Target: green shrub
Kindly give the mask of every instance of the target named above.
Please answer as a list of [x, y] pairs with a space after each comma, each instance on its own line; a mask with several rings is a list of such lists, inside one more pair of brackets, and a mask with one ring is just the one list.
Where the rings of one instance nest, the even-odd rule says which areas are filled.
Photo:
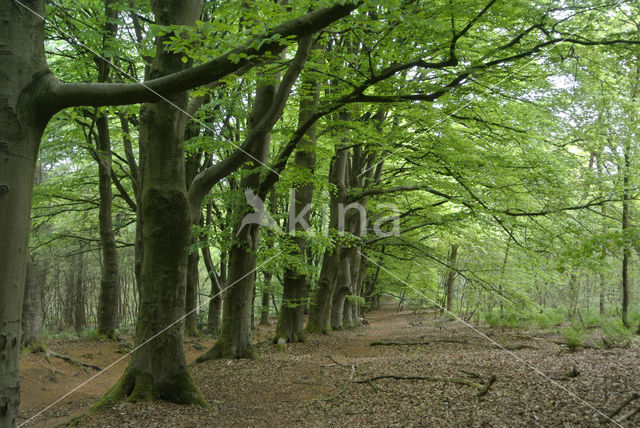
[[534, 320], [535, 324], [540, 328], [549, 328], [561, 325], [565, 320], [565, 316], [561, 311], [557, 309], [545, 308], [539, 313], [535, 315]]
[[572, 326], [572, 327], [564, 330], [563, 334], [567, 342], [568, 347], [572, 352], [583, 346], [585, 341], [586, 335], [584, 330]]
[[626, 328], [622, 323], [621, 319], [617, 318], [609, 318], [604, 320], [602, 324], [602, 332], [604, 336], [604, 340], [606, 344], [612, 345], [617, 344], [626, 344], [631, 340], [632, 336], [632, 331]]

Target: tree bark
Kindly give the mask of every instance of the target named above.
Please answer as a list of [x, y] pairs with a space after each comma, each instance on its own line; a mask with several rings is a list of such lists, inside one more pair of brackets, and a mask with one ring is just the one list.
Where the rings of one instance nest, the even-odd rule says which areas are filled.
[[120, 284], [116, 245], [112, 217], [112, 201], [113, 197], [111, 183], [111, 144], [108, 125], [107, 114], [103, 113], [97, 119], [98, 141], [97, 158], [98, 162], [100, 203], [99, 210], [99, 222], [100, 240], [102, 251], [102, 272], [98, 305], [97, 329], [99, 334], [115, 340], [115, 331], [118, 325], [118, 309], [121, 285]]
[[[19, 403], [19, 384], [18, 363], [21, 341], [21, 315], [24, 293], [30, 224], [30, 214], [36, 161], [41, 135], [52, 112], [40, 97], [43, 91], [42, 77], [47, 75], [49, 71], [45, 62], [44, 47], [44, 22], [33, 14], [27, 13], [16, 2], [2, 1], [0, 5], [0, 15], [3, 19], [0, 28], [0, 136], [0, 220], [0, 235], [2, 242], [0, 249], [0, 426], [14, 426]], [[30, 7], [39, 13], [44, 13], [44, 0], [30, 1]]]
[[[228, 282], [232, 285], [225, 294], [224, 299], [221, 330], [218, 339], [212, 348], [198, 359], [199, 362], [217, 358], [256, 358], [251, 337], [251, 320], [253, 312], [254, 274], [255, 269], [260, 225], [256, 224], [241, 225], [242, 216], [239, 216], [233, 228], [233, 234], [234, 238], [229, 251], [229, 273]], [[276, 87], [272, 84], [264, 84], [257, 89], [254, 104], [249, 120], [249, 129], [253, 127], [271, 106], [275, 99]], [[241, 181], [239, 190], [250, 189], [256, 190], [260, 179], [259, 173], [255, 171], [246, 175]], [[259, 149], [256, 159], [263, 163], [267, 160], [269, 151], [270, 133], [265, 133]], [[253, 210], [247, 202], [244, 195], [238, 195], [238, 201], [234, 212], [248, 213]], [[254, 170], [255, 166], [247, 166], [243, 168], [248, 171]]]
[[[188, 252], [191, 239], [191, 225], [186, 195], [184, 149], [185, 115], [173, 106], [186, 107], [188, 97], [185, 92], [168, 97], [172, 104], [165, 101], [143, 105], [140, 116], [140, 146], [144, 153], [140, 162], [140, 182], [142, 231], [142, 262], [140, 272], [140, 299], [136, 329], [136, 346], [144, 345], [137, 350], [120, 380], [95, 407], [98, 408], [111, 404], [123, 396], [128, 396], [130, 401], [162, 399], [181, 404], [196, 404], [206, 406], [187, 369], [183, 346], [184, 325], [182, 319], [184, 315]], [[199, 0], [179, 1], [156, 1], [152, 5], [157, 22], [166, 25], [192, 25], [200, 15], [203, 3]], [[161, 76], [179, 72], [187, 67], [181, 60], [182, 55], [166, 52], [162, 45], [172, 35], [165, 35], [156, 40], [156, 55], [151, 70], [151, 76]]]
[[[310, 333], [326, 334], [332, 326], [332, 309], [337, 278], [341, 262], [341, 245], [337, 242], [334, 247], [326, 250], [324, 254], [318, 285], [311, 307], [306, 330]], [[330, 167], [329, 182], [337, 187], [338, 194], [332, 193], [330, 197], [330, 208], [329, 235], [337, 232], [339, 221], [339, 204], [345, 200], [345, 183], [347, 171], [348, 149], [336, 146], [336, 151]]]
[[457, 256], [457, 251], [458, 247], [457, 244], [452, 244], [450, 248], [449, 258], [448, 262], [449, 266], [449, 270], [446, 283], [446, 292], [447, 298], [446, 307], [448, 312], [452, 313], [454, 305], [454, 287], [456, 271], [455, 269]]
[[221, 294], [222, 290], [225, 285], [226, 258], [223, 253], [220, 258], [220, 276], [216, 274], [208, 245], [204, 245], [201, 249], [204, 261], [211, 284], [211, 288], [210, 295], [207, 325], [209, 333], [214, 337], [218, 338], [220, 324], [220, 320], [222, 305], [222, 298]]
[[[111, 144], [107, 112], [98, 115], [96, 122], [98, 135], [97, 142], [97, 155], [100, 203], [99, 210], [99, 222], [100, 240], [102, 251], [102, 272], [98, 305], [97, 328], [97, 334], [115, 339], [115, 331], [118, 325], [118, 308], [121, 288], [119, 275], [115, 237], [113, 229], [112, 212], [112, 159]], [[118, 14], [114, 4], [114, 0], [105, 0], [105, 18], [103, 41], [103, 51], [107, 50], [107, 45], [117, 32], [117, 26], [114, 21]], [[109, 63], [102, 59], [97, 60], [99, 82], [105, 82], [109, 81], [110, 67]]]
[[43, 320], [42, 291], [41, 277], [37, 273], [37, 267], [34, 261], [33, 257], [29, 256], [27, 261], [26, 276], [23, 305], [22, 318], [22, 346], [32, 352], [39, 352], [44, 351], [45, 347], [41, 337]]
[[630, 324], [628, 318], [629, 296], [629, 277], [628, 273], [629, 261], [631, 257], [631, 250], [630, 239], [628, 235], [629, 215], [631, 161], [630, 156], [630, 145], [627, 140], [624, 145], [623, 154], [624, 167], [623, 168], [623, 186], [622, 213], [621, 230], [623, 238], [622, 278], [622, 321], [625, 327], [629, 328]]
[[261, 302], [261, 312], [260, 325], [270, 325], [269, 317], [270, 313], [270, 296], [269, 287], [270, 287], [273, 274], [265, 271], [264, 273], [263, 271], [264, 281]]
[[[301, 217], [302, 223], [297, 221], [293, 227], [289, 225], [289, 232], [295, 231], [294, 241], [298, 251], [291, 255], [305, 261], [307, 244], [304, 234], [306, 233], [305, 226], [309, 224], [310, 208], [313, 196], [314, 186], [312, 179], [316, 164], [315, 144], [316, 140], [316, 126], [314, 125], [307, 131], [306, 136], [299, 144], [295, 157], [295, 164], [300, 170], [309, 175], [309, 181], [303, 185], [297, 188], [291, 202], [289, 219]], [[283, 339], [287, 342], [299, 342], [304, 341], [303, 331], [304, 327], [304, 311], [309, 288], [309, 280], [306, 275], [297, 271], [295, 267], [285, 269], [283, 285], [283, 300], [278, 318], [274, 342]], [[298, 124], [303, 124], [312, 116], [318, 103], [319, 89], [317, 82], [306, 78], [301, 85], [301, 91], [307, 92], [300, 100]]]

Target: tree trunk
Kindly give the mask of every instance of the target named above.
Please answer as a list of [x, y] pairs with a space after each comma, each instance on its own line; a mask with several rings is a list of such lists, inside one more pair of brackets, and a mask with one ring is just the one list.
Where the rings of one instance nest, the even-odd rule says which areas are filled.
[[629, 296], [629, 277], [628, 273], [629, 261], [631, 257], [631, 250], [630, 239], [628, 235], [630, 188], [630, 168], [631, 164], [630, 155], [630, 147], [628, 142], [625, 142], [623, 154], [624, 158], [623, 179], [622, 223], [621, 228], [623, 239], [622, 277], [622, 321], [625, 327], [629, 328], [630, 324], [628, 318]]
[[210, 295], [207, 325], [209, 333], [214, 337], [218, 338], [220, 323], [220, 318], [222, 306], [222, 298], [221, 293], [225, 283], [226, 258], [221, 255], [220, 266], [221, 273], [219, 277], [216, 273], [211, 256], [209, 247], [206, 245], [201, 248], [204, 261], [211, 284], [211, 288]]
[[112, 220], [112, 209], [111, 158], [111, 144], [107, 117], [106, 113], [100, 115], [97, 119], [98, 140], [97, 155], [99, 175], [99, 192], [100, 196], [99, 219], [100, 240], [102, 251], [102, 272], [98, 305], [98, 314], [97, 318], [98, 324], [98, 334], [115, 340], [115, 331], [118, 325], [118, 307], [120, 295], [120, 285], [116, 246]]
[[[118, 325], [118, 310], [121, 288], [119, 277], [115, 239], [112, 221], [112, 180], [111, 171], [112, 159], [111, 144], [107, 112], [100, 113], [96, 120], [98, 135], [96, 160], [98, 164], [99, 188], [100, 201], [99, 212], [99, 225], [103, 264], [98, 305], [97, 324], [97, 334], [115, 339], [115, 331]], [[105, 0], [105, 18], [103, 40], [103, 51], [106, 51], [110, 39], [114, 37], [117, 31], [115, 20], [118, 14], [114, 4], [114, 0]], [[105, 82], [109, 81], [110, 65], [105, 60], [97, 59], [99, 82]]]
[[[289, 225], [289, 232], [295, 231], [296, 235], [294, 239], [297, 250], [294, 255], [300, 259], [306, 260], [306, 253], [307, 243], [304, 235], [309, 224], [310, 208], [313, 196], [314, 186], [311, 178], [315, 170], [316, 162], [315, 146], [316, 140], [316, 126], [314, 125], [307, 131], [306, 135], [299, 144], [295, 156], [295, 165], [302, 171], [310, 176], [308, 182], [296, 189], [290, 205], [289, 214], [289, 220], [296, 219], [301, 215], [301, 222], [295, 221], [295, 225]], [[304, 341], [303, 331], [304, 325], [304, 311], [309, 288], [308, 276], [298, 271], [294, 268], [285, 268], [283, 286], [283, 300], [278, 320], [274, 342], [283, 339], [287, 342], [297, 342]], [[307, 79], [301, 86], [301, 91], [310, 91], [300, 100], [298, 124], [303, 124], [312, 116], [318, 103], [318, 85], [316, 81]]]
[[[334, 248], [327, 249], [324, 254], [318, 285], [311, 307], [309, 318], [306, 329], [309, 333], [317, 333], [326, 334], [332, 326], [331, 320], [332, 308], [338, 272], [341, 264], [341, 245], [336, 242]], [[337, 187], [339, 191], [338, 195], [331, 193], [329, 231], [330, 236], [337, 231], [339, 220], [339, 204], [344, 200], [345, 192], [345, 185], [348, 156], [348, 150], [344, 148], [336, 148], [336, 153], [331, 163], [329, 181]]]
[[[0, 233], [2, 243], [0, 250], [0, 426], [14, 426], [19, 403], [19, 384], [18, 363], [21, 341], [21, 315], [24, 292], [30, 223], [30, 214], [36, 161], [41, 135], [51, 114], [44, 99], [40, 99], [43, 81], [50, 76], [44, 53], [44, 23], [39, 17], [27, 12], [17, 2], [1, 1], [0, 8], [1, 23], [0, 28], [0, 138]], [[44, 15], [44, 0], [29, 1], [30, 8]]]
[[[198, 267], [199, 263], [199, 253], [196, 248], [188, 255], [188, 265], [186, 289], [186, 304], [185, 308], [186, 312], [185, 325], [185, 335], [192, 337], [199, 337], [200, 335], [197, 324], [197, 303], [199, 287], [199, 271]], [[196, 240], [193, 238], [192, 243]]]
[[458, 246], [456, 244], [452, 244], [450, 250], [448, 265], [449, 263], [449, 270], [447, 279], [446, 284], [446, 288], [447, 302], [446, 307], [448, 312], [452, 313], [454, 305], [454, 287], [456, 271], [455, 270]]
[[[162, 399], [181, 404], [197, 404], [206, 406], [187, 369], [183, 346], [184, 323], [180, 319], [184, 317], [186, 281], [189, 245], [191, 241], [191, 224], [185, 186], [184, 137], [186, 116], [175, 107], [186, 108], [187, 94], [182, 93], [167, 97], [171, 103], [164, 101], [142, 105], [140, 117], [140, 146], [142, 153], [140, 163], [140, 199], [142, 255], [140, 270], [140, 298], [136, 331], [136, 345], [143, 345], [133, 356], [121, 379], [96, 406], [96, 408], [111, 404], [122, 396], [129, 396], [129, 401]], [[192, 25], [200, 15], [202, 4], [199, 0], [151, 2], [157, 22], [164, 25]], [[165, 52], [163, 45], [173, 33], [158, 38], [156, 42], [156, 56], [151, 69], [151, 77], [158, 77], [182, 70], [187, 66], [181, 61], [182, 55]]]
[[270, 313], [270, 294], [269, 290], [273, 274], [265, 271], [264, 273], [263, 271], [264, 281], [261, 302], [261, 314], [260, 325], [270, 325], [269, 317]]
[[73, 296], [73, 310], [74, 328], [77, 333], [81, 332], [86, 324], [86, 314], [85, 307], [86, 303], [85, 288], [85, 269], [84, 254], [79, 254], [77, 257], [77, 264], [75, 272]]
[[[198, 359], [199, 362], [217, 358], [256, 358], [257, 356], [253, 348], [251, 336], [251, 323], [253, 316], [254, 279], [260, 224], [242, 224], [242, 216], [239, 216], [233, 228], [233, 242], [229, 251], [229, 269], [228, 284], [232, 286], [225, 292], [220, 336], [212, 348]], [[249, 120], [249, 131], [253, 128], [266, 113], [274, 101], [276, 89], [274, 84], [264, 84], [257, 89], [253, 108]], [[254, 165], [248, 165], [242, 168], [251, 172], [241, 180], [240, 189], [257, 192], [260, 181], [260, 173], [256, 172]], [[270, 133], [266, 133], [261, 136], [262, 140], [254, 155], [257, 160], [263, 163], [267, 161], [269, 151]], [[234, 211], [248, 214], [253, 210], [246, 200], [245, 195], [239, 196], [239, 200]]]
[[43, 318], [42, 295], [42, 288], [41, 279], [37, 272], [37, 267], [31, 255], [27, 261], [26, 276], [22, 315], [22, 346], [32, 352], [39, 352], [44, 351], [45, 347], [41, 337]]

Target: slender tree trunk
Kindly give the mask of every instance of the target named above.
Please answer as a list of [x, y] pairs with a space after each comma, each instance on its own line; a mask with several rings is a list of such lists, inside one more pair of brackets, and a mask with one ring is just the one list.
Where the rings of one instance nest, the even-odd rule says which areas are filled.
[[113, 197], [111, 183], [111, 144], [107, 117], [106, 113], [100, 115], [97, 119], [98, 141], [97, 156], [99, 175], [99, 191], [100, 195], [99, 220], [100, 239], [102, 252], [102, 272], [98, 305], [98, 334], [115, 339], [115, 331], [118, 325], [118, 307], [120, 295], [120, 287], [116, 245], [112, 219], [112, 201]]
[[200, 335], [197, 324], [197, 302], [199, 287], [199, 253], [196, 248], [195, 250], [191, 251], [188, 257], [186, 292], [186, 304], [185, 309], [186, 313], [185, 324], [185, 335], [192, 337], [199, 337]]
[[85, 286], [85, 267], [84, 254], [79, 254], [77, 257], [77, 266], [75, 267], [75, 271], [73, 299], [73, 310], [74, 328], [76, 332], [82, 331], [86, 324], [86, 313], [85, 309], [86, 305]]
[[[99, 226], [102, 255], [102, 272], [98, 305], [97, 324], [98, 334], [115, 339], [115, 331], [118, 325], [118, 309], [120, 294], [120, 287], [115, 238], [112, 220], [112, 181], [111, 170], [112, 160], [111, 141], [109, 131], [108, 116], [106, 112], [97, 115], [96, 121], [98, 134], [96, 159], [98, 164], [99, 190], [100, 199], [99, 214]], [[114, 4], [114, 0], [105, 0], [105, 19], [103, 41], [103, 51], [107, 50], [107, 45], [114, 36], [117, 30], [117, 26], [114, 22], [118, 14]], [[110, 67], [109, 63], [101, 59], [97, 60], [99, 82], [109, 82]]]
[[[283, 301], [278, 318], [274, 342], [277, 342], [282, 339], [287, 342], [295, 342], [304, 341], [303, 331], [304, 325], [304, 313], [309, 287], [309, 277], [293, 268], [288, 268], [284, 270]], [[296, 221], [294, 228], [296, 235], [293, 239], [297, 248], [295, 256], [301, 259], [306, 259], [306, 252], [307, 244], [305, 236], [305, 225], [309, 225], [310, 209], [313, 196], [314, 186], [313, 182], [310, 178], [307, 183], [297, 188], [290, 204], [289, 221], [300, 216], [304, 224]], [[308, 130], [306, 135], [299, 144], [295, 157], [295, 165], [311, 177], [315, 171], [316, 161], [315, 147], [316, 139], [316, 126], [314, 125]], [[298, 123], [303, 124], [312, 116], [318, 103], [318, 85], [316, 81], [306, 79], [301, 86], [301, 91], [308, 91], [307, 95], [302, 98], [300, 103]]]
[[447, 302], [446, 307], [448, 312], [452, 313], [454, 306], [454, 289], [455, 277], [456, 273], [455, 268], [457, 256], [457, 251], [458, 247], [457, 244], [452, 244], [450, 248], [449, 260], [448, 261], [449, 266], [449, 270], [446, 282], [446, 288]]
[[206, 245], [201, 248], [204, 261], [211, 284], [211, 286], [207, 324], [209, 333], [214, 337], [218, 337], [220, 324], [220, 320], [222, 305], [222, 298], [221, 293], [224, 286], [224, 280], [225, 276], [223, 267], [227, 264], [225, 258], [221, 256], [221, 273], [219, 277], [216, 273], [211, 256], [209, 247]]
[[264, 271], [263, 273], [264, 281], [261, 302], [261, 314], [260, 325], [270, 325], [269, 317], [270, 313], [270, 295], [269, 288], [271, 284], [273, 273]]
[[631, 148], [628, 142], [625, 142], [623, 152], [624, 163], [623, 174], [623, 189], [622, 212], [621, 230], [623, 238], [622, 278], [622, 322], [628, 329], [630, 325], [628, 318], [629, 296], [629, 277], [628, 273], [629, 267], [629, 263], [631, 256], [631, 248], [628, 228], [629, 224], [630, 179], [630, 169], [631, 165], [630, 152]]
[[[229, 252], [229, 272], [228, 283], [233, 285], [225, 292], [220, 336], [212, 348], [198, 359], [199, 362], [217, 358], [256, 358], [257, 354], [253, 348], [251, 336], [251, 320], [253, 316], [254, 273], [256, 265], [256, 259], [260, 225], [256, 224], [241, 225], [242, 217], [240, 215], [233, 228], [234, 239]], [[253, 128], [266, 113], [274, 101], [276, 89], [274, 84], [265, 84], [257, 89], [254, 104], [249, 121], [249, 129]], [[256, 193], [260, 182], [260, 174], [254, 171], [243, 178], [240, 185], [240, 190], [253, 189]], [[263, 163], [267, 160], [269, 151], [270, 133], [262, 135], [263, 140], [254, 155], [256, 159]], [[246, 200], [244, 195], [238, 195], [239, 200], [234, 211], [248, 214], [253, 210]], [[255, 170], [255, 165], [242, 167], [246, 170]]]

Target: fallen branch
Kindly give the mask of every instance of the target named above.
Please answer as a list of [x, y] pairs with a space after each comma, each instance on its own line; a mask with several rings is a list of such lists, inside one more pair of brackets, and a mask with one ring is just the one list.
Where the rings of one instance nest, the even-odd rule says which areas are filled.
[[[355, 366], [351, 364], [350, 369], [351, 367], [351, 373], [349, 378], [341, 389], [340, 391], [333, 395], [325, 398], [316, 398], [311, 401], [313, 402], [317, 401], [320, 402], [328, 402], [333, 400], [337, 398], [343, 394], [346, 390], [351, 382], [352, 382], [355, 372]], [[340, 363], [335, 363], [338, 364]]]
[[[602, 424], [603, 423], [613, 420], [624, 408], [637, 399], [640, 398], [640, 393], [634, 392], [631, 396], [617, 407], [613, 412], [608, 415], [606, 420], [601, 420]], [[622, 416], [620, 419], [616, 420], [616, 422], [621, 422], [627, 419], [640, 410], [640, 407], [633, 411]]]
[[59, 354], [49, 349], [45, 350], [45, 357], [50, 364], [50, 357], [53, 357], [61, 359], [73, 365], [80, 366], [93, 369], [97, 371], [102, 371], [102, 369], [95, 365], [83, 362], [76, 360], [69, 356], [65, 355]]
[[540, 349], [534, 346], [523, 344], [519, 344], [521, 345], [506, 346], [498, 345], [493, 347], [497, 349], [502, 349], [512, 351], [516, 350], [529, 349], [536, 350]]
[[467, 385], [475, 388], [479, 390], [477, 396], [480, 397], [486, 395], [491, 387], [497, 379], [497, 376], [493, 375], [489, 378], [487, 382], [479, 383], [473, 381], [467, 378], [447, 378], [431, 376], [409, 376], [387, 375], [378, 376], [354, 381], [354, 383], [367, 383], [371, 384], [375, 381], [384, 379], [403, 380], [418, 380], [436, 382], [446, 382]]
[[425, 341], [417, 342], [395, 342], [379, 341], [375, 341], [370, 343], [370, 346], [392, 346], [413, 345], [427, 345], [431, 342], [423, 342]]
[[427, 345], [433, 343], [449, 343], [468, 344], [469, 342], [465, 340], [461, 339], [432, 339], [428, 341], [405, 342], [385, 341], [375, 341], [369, 344], [372, 346], [404, 346]]
[[494, 384], [497, 379], [497, 375], [492, 375], [488, 380], [482, 389], [478, 392], [477, 397], [481, 397], [487, 394], [492, 385]]

